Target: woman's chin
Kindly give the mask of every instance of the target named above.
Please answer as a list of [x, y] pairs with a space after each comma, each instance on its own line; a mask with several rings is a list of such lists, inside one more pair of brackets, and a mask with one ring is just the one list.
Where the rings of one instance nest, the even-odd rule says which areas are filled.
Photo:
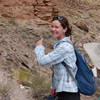
[[57, 37], [53, 37], [53, 39], [57, 39]]
[[59, 36], [53, 35], [51, 36], [55, 39], [59, 38], [57, 37]]

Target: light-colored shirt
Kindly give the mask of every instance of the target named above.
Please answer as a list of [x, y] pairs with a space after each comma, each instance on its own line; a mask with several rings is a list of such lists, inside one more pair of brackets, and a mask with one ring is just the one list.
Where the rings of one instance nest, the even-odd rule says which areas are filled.
[[55, 90], [57, 92], [63, 92], [61, 91], [70, 92], [78, 92], [78, 90], [77, 85], [73, 79], [67, 71], [66, 69], [61, 63], [63, 60], [67, 65], [71, 66], [69, 68], [73, 75], [75, 77], [77, 70], [76, 61], [76, 57], [73, 46], [68, 42], [72, 42], [70, 41], [70, 37], [66, 37], [61, 40], [55, 42], [54, 46], [54, 50], [51, 52], [47, 54], [45, 54], [45, 49], [43, 45], [40, 45], [35, 48], [34, 51], [37, 57], [38, 63], [43, 66], [46, 65], [50, 66], [51, 67], [53, 72], [52, 77], [52, 83], [51, 88]]

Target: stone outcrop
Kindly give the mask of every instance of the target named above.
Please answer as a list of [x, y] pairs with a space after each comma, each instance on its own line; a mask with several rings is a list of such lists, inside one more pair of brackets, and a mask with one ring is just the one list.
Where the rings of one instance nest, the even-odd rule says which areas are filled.
[[[37, 41], [39, 37], [38, 37], [41, 30], [43, 31], [43, 28], [38, 29], [38, 28], [35, 27], [37, 26], [33, 26], [33, 28], [29, 28], [28, 26], [21, 27], [20, 25], [15, 25], [3, 18], [3, 19], [0, 18], [0, 53], [0, 100], [34, 100], [31, 88], [30, 88], [26, 86], [20, 85], [22, 84], [27, 85], [23, 83], [27, 80], [26, 76], [22, 77], [19, 78], [20, 74], [18, 75], [18, 79], [16, 75], [17, 69], [23, 68], [29, 70], [29, 72], [33, 72], [37, 71], [42, 75], [48, 76], [50, 72], [50, 70], [48, 67], [44, 68], [40, 66], [37, 64], [35, 56], [33, 50], [34, 50], [35, 42], [36, 41]], [[22, 80], [24, 81], [19, 81]], [[35, 34], [36, 32], [36, 36]], [[29, 42], [30, 41], [32, 42]], [[33, 45], [30, 45], [31, 44]], [[29, 80], [29, 77], [28, 78]]]
[[34, 4], [33, 2], [34, 12], [35, 16], [36, 16], [42, 19], [47, 20], [48, 20], [53, 16], [58, 14], [58, 10], [56, 9], [56, 5], [53, 4], [51, 0], [35, 0]]
[[10, 0], [0, 0], [0, 16], [7, 18], [13, 18], [26, 19], [30, 19], [37, 18], [37, 17], [42, 19], [45, 20], [50, 20], [50, 19], [53, 15], [57, 15], [58, 13], [58, 11], [54, 3], [52, 3], [52, 0], [12, 0], [14, 1]]
[[89, 32], [89, 28], [88, 27], [84, 21], [77, 21], [75, 24], [76, 26], [82, 30], [83, 30], [87, 32]]

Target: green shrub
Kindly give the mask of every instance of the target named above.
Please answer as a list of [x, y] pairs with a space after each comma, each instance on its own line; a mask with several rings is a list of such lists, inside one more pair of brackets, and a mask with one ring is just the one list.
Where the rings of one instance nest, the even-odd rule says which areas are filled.
[[50, 79], [46, 80], [46, 77], [40, 74], [37, 70], [38, 69], [34, 69], [34, 70], [35, 71], [31, 72], [26, 69], [21, 69], [23, 68], [19, 69], [16, 69], [14, 73], [14, 75], [18, 82], [24, 85], [31, 87], [32, 91], [32, 97], [36, 99], [37, 100], [45, 100], [43, 99], [46, 95], [47, 93], [48, 95], [50, 88], [50, 82], [51, 84]]
[[8, 83], [6, 84], [0, 83], [0, 94], [2, 97], [7, 95], [10, 89], [10, 85]]
[[38, 100], [45, 100], [43, 98], [49, 93], [50, 87], [50, 83], [51, 83], [49, 79], [47, 81], [45, 77], [46, 76], [42, 76], [38, 73], [40, 72], [36, 72], [34, 76], [33, 75], [32, 86], [32, 91], [33, 95], [32, 93], [33, 97], [34, 98]]
[[31, 84], [32, 78], [32, 74], [29, 70], [22, 68], [18, 68], [20, 69], [16, 69], [14, 72], [14, 76], [18, 82], [24, 85], [28, 85], [27, 86]]

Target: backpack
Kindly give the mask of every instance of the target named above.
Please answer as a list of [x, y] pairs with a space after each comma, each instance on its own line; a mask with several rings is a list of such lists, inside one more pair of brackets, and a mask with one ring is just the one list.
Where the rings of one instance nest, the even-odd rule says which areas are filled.
[[[81, 53], [78, 49], [74, 47], [75, 52], [77, 60], [76, 59], [76, 64], [78, 68], [75, 78], [74, 77], [70, 70], [69, 69], [70, 66], [68, 65], [63, 61], [62, 63], [65, 67], [67, 71], [71, 76], [77, 85], [80, 93], [82, 93], [82, 94], [90, 96], [94, 94], [96, 90], [95, 78], [92, 71], [88, 66], [86, 59], [86, 57], [82, 54], [84, 53]], [[72, 44], [71, 42], [70, 44]]]

